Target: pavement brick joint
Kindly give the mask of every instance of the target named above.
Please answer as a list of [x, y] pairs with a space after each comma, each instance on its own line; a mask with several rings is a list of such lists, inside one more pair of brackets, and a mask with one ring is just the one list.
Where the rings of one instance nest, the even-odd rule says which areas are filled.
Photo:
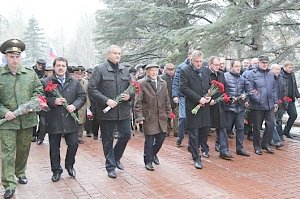
[[[143, 147], [144, 139], [141, 133], [136, 132], [130, 141], [121, 160], [126, 170], [122, 171], [117, 169], [117, 179], [112, 179], [107, 177], [101, 141], [85, 137], [85, 143], [80, 145], [77, 154], [75, 168], [77, 172], [76, 180], [69, 177], [65, 170], [60, 181], [54, 184], [51, 180], [52, 173], [50, 167], [48, 142], [40, 145], [33, 142], [28, 162], [27, 175], [30, 182], [26, 185], [18, 185], [14, 198], [27, 199], [37, 198], [42, 199], [69, 199], [78, 198], [82, 199], [95, 198], [115, 198], [122, 199], [133, 198], [137, 199], [148, 198], [268, 198], [300, 198], [300, 160], [299, 156], [300, 142], [296, 140], [286, 139], [284, 148], [275, 151], [275, 155], [264, 153], [260, 156], [254, 154], [252, 143], [245, 139], [245, 149], [251, 153], [250, 158], [235, 155], [235, 139], [229, 139], [230, 152], [235, 158], [231, 161], [221, 160], [218, 153], [214, 151], [215, 133], [209, 137], [209, 144], [211, 157], [208, 159], [202, 158], [204, 168], [200, 170], [195, 169], [191, 156], [187, 149], [187, 137], [183, 142], [183, 147], [176, 147], [176, 138], [172, 136], [166, 138], [165, 142], [159, 154], [161, 164], [155, 167], [155, 171], [148, 171], [144, 168], [143, 157]], [[62, 140], [61, 155], [63, 159], [66, 152], [66, 144]]]

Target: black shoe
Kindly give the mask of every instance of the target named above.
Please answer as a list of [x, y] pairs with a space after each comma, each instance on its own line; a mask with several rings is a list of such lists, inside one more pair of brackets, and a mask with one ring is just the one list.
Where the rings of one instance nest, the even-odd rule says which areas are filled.
[[262, 155], [262, 153], [261, 149], [256, 149], [255, 152], [257, 155]]
[[209, 153], [208, 152], [204, 152], [202, 153], [203, 157], [208, 158], [209, 158]]
[[78, 144], [84, 144], [84, 141], [82, 140], [78, 140]]
[[92, 133], [88, 132], [87, 132], [86, 136], [88, 137], [92, 137]]
[[98, 140], [98, 136], [94, 136], [94, 140]]
[[4, 199], [7, 199], [12, 198], [15, 192], [15, 190], [5, 190], [4, 197]]
[[36, 136], [34, 136], [31, 138], [31, 142], [36, 142], [37, 139]]
[[196, 169], [202, 169], [202, 167], [203, 167], [201, 162], [200, 159], [198, 159], [194, 161], [194, 165]]
[[276, 149], [278, 149], [282, 147], [283, 146], [285, 145], [281, 142], [280, 142], [276, 144], [275, 145]]
[[248, 134], [247, 138], [249, 141], [253, 141], [253, 135], [251, 135], [249, 136]]
[[154, 168], [152, 164], [150, 163], [146, 164], [145, 163], [145, 168], [150, 171], [154, 171]]
[[75, 178], [76, 176], [76, 172], [74, 168], [72, 167], [66, 167], [66, 169], [69, 175], [70, 176]]
[[124, 170], [124, 167], [120, 161], [116, 161], [116, 167], [121, 170]]
[[26, 177], [27, 176], [20, 176], [22, 177], [18, 177], [18, 182], [21, 184], [27, 184], [28, 180]]
[[268, 153], [273, 154], [274, 154], [274, 153], [270, 147], [262, 147], [262, 149], [266, 150]]
[[215, 146], [215, 151], [220, 152], [220, 146], [221, 145], [217, 144]]
[[159, 165], [160, 163], [158, 157], [155, 155], [153, 158], [153, 160], [154, 164]]
[[61, 176], [61, 174], [59, 173], [54, 173], [51, 179], [53, 182], [58, 182], [60, 180]]
[[189, 145], [187, 148], [188, 152], [192, 153], [191, 152], [191, 149]]
[[231, 156], [228, 152], [224, 153], [220, 153], [220, 158], [226, 160], [231, 160], [233, 158], [232, 154]]
[[176, 141], [176, 146], [179, 147], [181, 146], [182, 140], [182, 139], [178, 137]]
[[236, 151], [236, 154], [239, 155], [248, 157], [251, 155], [243, 149], [240, 149]]
[[38, 145], [40, 145], [44, 142], [43, 141], [42, 139], [38, 139], [37, 142]]
[[116, 174], [115, 170], [111, 170], [113, 171], [108, 171], [108, 177], [112, 178], [116, 178], [117, 177]]

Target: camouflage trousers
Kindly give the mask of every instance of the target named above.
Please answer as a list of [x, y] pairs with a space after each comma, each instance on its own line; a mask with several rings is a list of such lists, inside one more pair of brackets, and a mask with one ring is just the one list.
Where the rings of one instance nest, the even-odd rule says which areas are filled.
[[27, 129], [17, 130], [0, 130], [0, 145], [1, 153], [2, 169], [1, 178], [2, 184], [6, 190], [14, 190], [16, 187], [16, 181], [15, 176], [18, 177], [25, 176], [25, 172], [29, 153], [30, 149], [32, 133], [33, 129], [28, 127]]

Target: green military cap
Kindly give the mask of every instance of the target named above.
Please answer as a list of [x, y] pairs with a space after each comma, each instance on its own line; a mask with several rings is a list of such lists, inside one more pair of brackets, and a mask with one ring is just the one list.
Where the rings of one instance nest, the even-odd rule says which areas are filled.
[[73, 71], [85, 71], [85, 68], [82, 66], [75, 66], [73, 69]]
[[15, 54], [19, 54], [25, 50], [25, 45], [21, 40], [17, 39], [10, 39], [6, 41], [0, 46], [0, 51], [2, 54], [11, 53]]

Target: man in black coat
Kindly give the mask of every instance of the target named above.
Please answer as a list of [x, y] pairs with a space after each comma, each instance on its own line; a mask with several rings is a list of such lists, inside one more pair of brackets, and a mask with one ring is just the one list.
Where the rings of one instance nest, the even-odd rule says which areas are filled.
[[[197, 50], [193, 50], [191, 57], [191, 62], [188, 66], [184, 67], [181, 71], [180, 78], [180, 90], [185, 96], [186, 119], [187, 121], [186, 125], [186, 129], [189, 135], [189, 151], [191, 152], [195, 167], [198, 169], [202, 168], [201, 158], [199, 149], [199, 145], [203, 146], [207, 146], [207, 139], [211, 121], [210, 118], [210, 112], [209, 103], [212, 97], [207, 97], [206, 95], [210, 86], [209, 83], [209, 69], [206, 67], [202, 67], [203, 55], [202, 51]], [[200, 105], [200, 108], [196, 114], [193, 114], [192, 111], [197, 105]]]
[[[49, 137], [50, 151], [51, 169], [53, 173], [52, 179], [53, 183], [59, 181], [63, 170], [60, 164], [60, 148], [61, 138], [63, 134], [68, 146], [65, 161], [65, 166], [70, 176], [75, 177], [76, 175], [75, 171], [73, 166], [75, 162], [75, 156], [77, 151], [78, 145], [78, 124], [75, 120], [71, 115], [71, 113], [76, 113], [76, 111], [80, 109], [86, 100], [86, 96], [79, 81], [74, 79], [67, 71], [68, 62], [64, 57], [59, 57], [54, 60], [53, 64], [54, 68], [54, 75], [49, 77], [45, 79], [43, 85], [47, 87], [50, 81], [58, 85], [57, 89], [61, 95], [61, 97], [56, 95], [51, 92], [47, 91], [45, 92], [47, 99], [48, 105], [51, 110], [46, 113], [46, 117], [47, 129]], [[63, 104], [67, 103], [67, 105]]]
[[[216, 128], [217, 138], [217, 142], [220, 146], [219, 145], [220, 154], [220, 158], [227, 160], [229, 160], [233, 158], [229, 153], [228, 142], [228, 137], [226, 129], [226, 118], [225, 107], [225, 103], [222, 101], [215, 103], [214, 100], [223, 94], [219, 93], [218, 93], [212, 97], [213, 99], [211, 102], [210, 112], [211, 114], [211, 126], [212, 128]], [[215, 80], [221, 83], [225, 86], [225, 79], [224, 74], [223, 72], [219, 70], [220, 66], [220, 58], [213, 56], [209, 58], [210, 79], [210, 81]], [[208, 154], [204, 154], [207, 155], [208, 157]]]
[[[100, 126], [102, 139], [103, 149], [106, 160], [106, 169], [110, 178], [116, 178], [115, 168], [124, 169], [123, 165], [121, 164], [120, 160], [125, 150], [127, 144], [131, 136], [131, 113], [130, 115], [131, 108], [129, 102], [135, 95], [124, 94], [123, 92], [130, 86], [131, 77], [128, 70], [124, 65], [120, 64], [121, 54], [121, 48], [115, 45], [111, 45], [107, 51], [107, 59], [101, 64], [95, 68], [90, 81], [88, 91], [89, 95], [96, 103], [96, 118]], [[114, 129], [117, 127], [119, 133], [118, 140], [113, 148], [114, 134]], [[116, 102], [116, 96], [120, 96], [121, 103]], [[104, 112], [103, 110], [108, 108], [109, 110]]]
[[[295, 99], [297, 98], [299, 102], [300, 98], [300, 94], [298, 90], [298, 89], [294, 72], [294, 67], [292, 62], [290, 61], [285, 61], [283, 65], [282, 73], [281, 74], [283, 75], [283, 79], [285, 90], [286, 95], [287, 93], [287, 97], [291, 97], [292, 101], [288, 103], [287, 110], [287, 112], [289, 116], [287, 123], [284, 128], [283, 133], [287, 138], [294, 138], [294, 137], [290, 135], [290, 130], [292, 127], [294, 123], [297, 118], [297, 112], [295, 104]], [[280, 131], [281, 135], [279, 136], [283, 137], [282, 133]]]
[[[169, 119], [168, 117], [168, 129], [167, 136], [169, 135], [172, 128], [173, 128], [173, 132], [175, 137], [177, 137], [178, 127], [178, 108], [177, 104], [173, 101], [172, 96], [172, 86], [174, 78], [175, 72], [175, 66], [171, 63], [167, 63], [165, 66], [163, 74], [161, 76], [162, 79], [166, 81], [168, 90], [169, 97], [171, 105], [171, 107], [173, 112], [176, 116], [177, 117], [173, 119]], [[172, 122], [173, 120], [173, 124], [172, 126]]]

